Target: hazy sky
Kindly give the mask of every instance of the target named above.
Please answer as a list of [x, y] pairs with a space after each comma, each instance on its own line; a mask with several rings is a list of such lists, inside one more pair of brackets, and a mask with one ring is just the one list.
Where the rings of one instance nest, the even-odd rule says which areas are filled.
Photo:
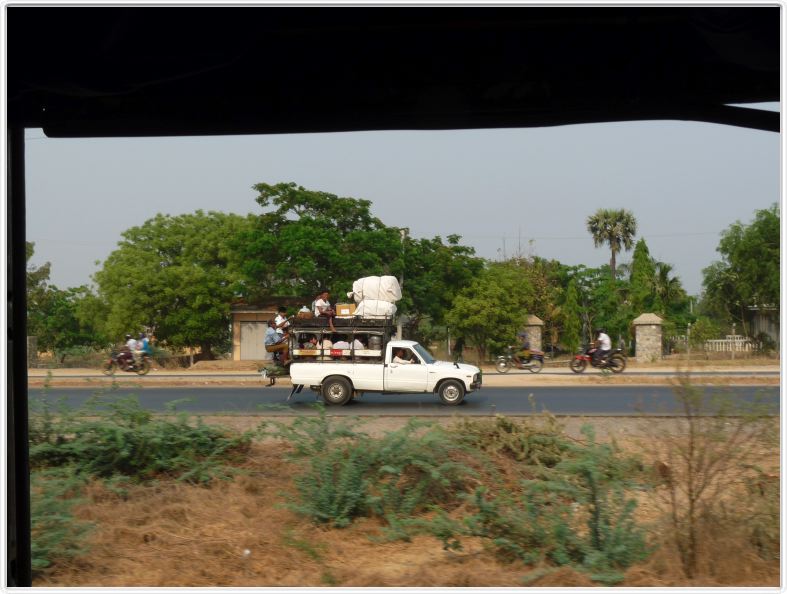
[[[599, 208], [631, 209], [638, 223], [637, 239], [645, 238], [653, 258], [672, 264], [688, 293], [699, 294], [703, 269], [716, 259], [720, 232], [737, 220], [749, 222], [755, 211], [780, 201], [780, 139], [778, 134], [719, 125], [689, 122], [662, 121], [579, 125], [539, 128], [429, 132], [401, 131], [325, 134], [139, 139], [47, 139], [40, 130], [27, 130], [27, 234], [36, 245], [33, 265], [52, 262], [51, 281], [61, 288], [85, 284], [119, 242], [121, 232], [160, 213], [175, 215], [202, 209], [244, 214], [261, 212], [251, 186], [256, 183], [295, 182], [307, 188], [372, 201], [372, 212], [387, 225], [409, 227], [414, 238], [459, 234], [481, 257], [497, 259], [519, 253], [594, 267], [609, 262], [609, 250], [594, 247], [585, 219]], [[630, 262], [633, 251], [619, 255], [618, 262]]]

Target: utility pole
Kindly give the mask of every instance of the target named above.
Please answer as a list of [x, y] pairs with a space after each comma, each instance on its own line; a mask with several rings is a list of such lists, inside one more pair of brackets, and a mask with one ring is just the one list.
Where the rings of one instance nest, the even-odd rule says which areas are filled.
[[[405, 260], [406, 253], [405, 248], [405, 241], [409, 232], [409, 228], [400, 228], [399, 230], [401, 239], [402, 249], [402, 266], [400, 272], [400, 277], [399, 281], [400, 287], [403, 291]], [[401, 315], [397, 317], [397, 339], [402, 339], [403, 335], [402, 328]]]

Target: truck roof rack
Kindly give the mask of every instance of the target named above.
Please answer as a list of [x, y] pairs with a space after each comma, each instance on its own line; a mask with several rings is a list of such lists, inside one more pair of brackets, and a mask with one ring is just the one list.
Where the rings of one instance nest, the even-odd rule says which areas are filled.
[[[359, 328], [394, 328], [393, 317], [377, 318], [363, 318], [354, 316], [352, 317], [333, 317], [333, 326], [338, 330], [343, 329], [349, 330]], [[305, 329], [328, 328], [330, 324], [327, 317], [299, 318], [295, 317], [291, 322], [292, 329]]]

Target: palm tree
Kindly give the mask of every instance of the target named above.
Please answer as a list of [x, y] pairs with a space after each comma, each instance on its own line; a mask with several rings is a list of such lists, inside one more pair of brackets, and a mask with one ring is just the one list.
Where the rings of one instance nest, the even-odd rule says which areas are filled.
[[685, 297], [686, 293], [681, 284], [679, 277], [670, 275], [673, 269], [672, 265], [661, 262], [656, 262], [656, 266], [654, 282], [656, 296], [663, 306], [665, 311], [674, 303]]
[[633, 238], [636, 233], [636, 220], [631, 212], [624, 209], [617, 210], [607, 209], [600, 209], [587, 218], [587, 227], [593, 238], [595, 247], [599, 247], [605, 244], [609, 245], [611, 252], [610, 266], [612, 279], [616, 279], [616, 255], [623, 248], [630, 250], [633, 244]]

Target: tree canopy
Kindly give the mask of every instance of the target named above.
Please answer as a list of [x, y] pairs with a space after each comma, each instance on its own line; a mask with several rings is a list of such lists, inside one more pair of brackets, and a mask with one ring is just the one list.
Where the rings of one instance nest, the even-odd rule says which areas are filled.
[[118, 341], [126, 333], [135, 333], [146, 329], [154, 331], [160, 342], [177, 347], [201, 347], [203, 353], [210, 357], [214, 347], [227, 348], [230, 335], [230, 306], [234, 299], [234, 286], [238, 280], [237, 261], [228, 244], [231, 239], [251, 225], [251, 218], [216, 212], [205, 213], [199, 210], [192, 214], [173, 216], [159, 214], [142, 225], [125, 231], [117, 249], [111, 253], [95, 276], [100, 296], [108, 306], [106, 331]]
[[778, 308], [780, 304], [780, 211], [775, 203], [771, 208], [756, 211], [753, 221], [747, 225], [738, 221], [723, 231], [717, 250], [723, 258], [703, 270], [704, 308], [729, 321], [746, 322], [748, 307], [767, 305]]
[[605, 244], [609, 246], [611, 254], [610, 263], [611, 278], [616, 279], [616, 256], [622, 249], [630, 250], [633, 244], [633, 238], [636, 234], [637, 225], [636, 220], [630, 211], [623, 209], [616, 210], [612, 209], [600, 209], [587, 218], [587, 228], [593, 238], [595, 247], [600, 247]]

